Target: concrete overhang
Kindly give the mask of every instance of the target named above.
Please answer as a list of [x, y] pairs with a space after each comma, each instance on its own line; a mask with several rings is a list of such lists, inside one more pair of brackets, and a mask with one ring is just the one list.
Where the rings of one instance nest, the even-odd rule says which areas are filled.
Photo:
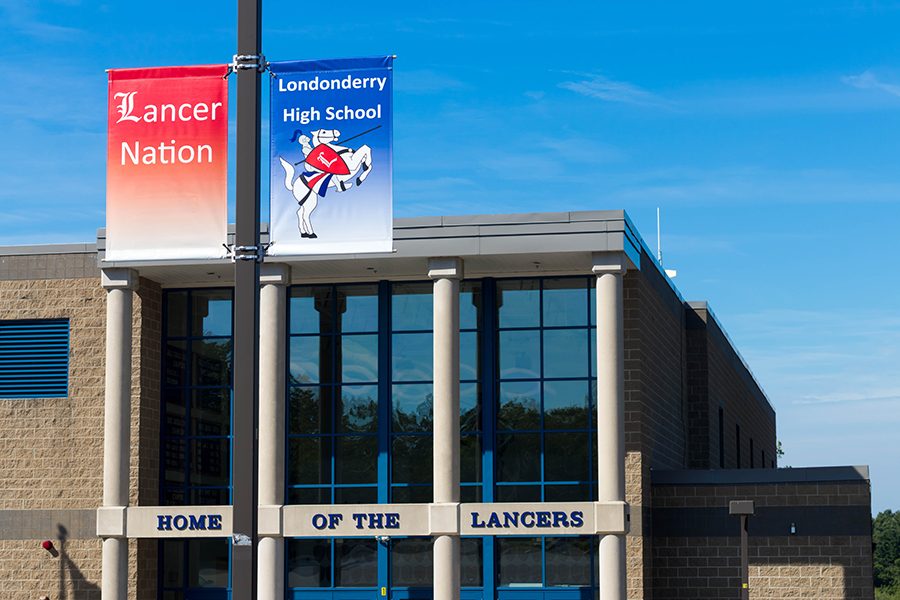
[[[317, 255], [285, 257], [271, 256], [265, 261], [290, 265], [293, 283], [338, 282], [345, 281], [423, 279], [427, 278], [427, 260], [432, 257], [455, 256], [465, 260], [466, 277], [590, 274], [595, 253], [616, 253], [625, 256], [629, 269], [640, 269], [642, 240], [624, 210], [604, 211], [429, 217], [397, 219], [394, 226], [394, 252], [382, 254]], [[101, 268], [128, 267], [166, 287], [232, 285], [234, 265], [229, 258], [207, 260], [105, 261], [105, 230], [99, 230], [97, 244]], [[268, 242], [268, 226], [262, 227], [262, 242]]]

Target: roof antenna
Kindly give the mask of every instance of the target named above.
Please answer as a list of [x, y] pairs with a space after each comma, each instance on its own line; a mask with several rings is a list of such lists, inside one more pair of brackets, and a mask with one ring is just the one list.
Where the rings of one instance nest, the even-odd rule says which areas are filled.
[[[660, 267], [663, 267], [663, 261], [661, 247], [660, 222], [660, 209], [658, 206], [657, 209], [657, 260]], [[677, 275], [677, 270], [673, 269], [664, 269], [665, 273], [670, 279], [674, 279]]]

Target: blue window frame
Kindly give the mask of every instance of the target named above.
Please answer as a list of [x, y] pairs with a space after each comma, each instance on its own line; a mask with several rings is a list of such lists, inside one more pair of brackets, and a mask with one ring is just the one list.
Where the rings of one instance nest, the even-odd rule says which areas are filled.
[[[160, 505], [224, 505], [231, 503], [232, 369], [233, 365], [232, 344], [233, 303], [231, 289], [166, 290], [164, 297], [160, 475]], [[230, 584], [230, 545], [227, 539], [162, 540], [159, 545], [159, 597], [163, 600], [225, 600]]]
[[69, 319], [0, 320], [0, 398], [67, 398], [68, 382], [70, 328]]
[[[287, 503], [430, 502], [432, 494], [432, 282], [380, 283], [292, 287], [289, 317], [289, 369]], [[462, 283], [460, 303], [461, 352], [461, 501], [582, 501], [596, 499], [595, 301], [592, 277], [468, 281]], [[514, 595], [525, 588], [570, 597], [590, 597], [596, 587], [595, 540], [589, 537], [486, 538], [463, 540], [463, 596], [480, 599], [485, 588]], [[423, 538], [397, 538], [373, 548], [378, 587], [389, 586], [395, 598], [429, 597], [431, 541]], [[338, 597], [343, 593], [355, 593], [336, 576], [336, 549], [349, 540], [305, 540], [288, 543], [288, 588], [295, 597]], [[527, 583], [504, 579], [522, 555], [519, 548], [531, 548], [530, 560], [537, 559], [537, 577]], [[344, 438], [374, 438], [356, 452], [349, 467], [341, 465], [340, 440]], [[340, 479], [339, 472], [362, 472], [365, 468], [371, 478], [354, 482]]]

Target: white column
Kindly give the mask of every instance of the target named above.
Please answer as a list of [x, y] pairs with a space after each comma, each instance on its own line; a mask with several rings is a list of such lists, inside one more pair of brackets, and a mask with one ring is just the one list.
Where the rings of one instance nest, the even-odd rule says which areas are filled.
[[[285, 410], [286, 348], [286, 288], [290, 281], [290, 267], [280, 264], [263, 264], [260, 273], [259, 402], [259, 486], [258, 497], [260, 506], [279, 506], [284, 504]], [[258, 545], [258, 600], [284, 600], [284, 539], [280, 537], [260, 537]]]
[[[434, 503], [458, 503], [460, 497], [459, 351], [459, 287], [463, 274], [462, 261], [457, 258], [434, 258], [429, 260], [428, 275], [434, 281], [433, 300], [434, 338], [433, 375], [433, 420], [434, 426], [433, 457]], [[442, 535], [435, 537], [433, 549], [434, 569], [434, 600], [458, 600], [460, 596], [460, 540], [458, 535]]]
[[[623, 278], [626, 268], [625, 257], [619, 254], [596, 254], [594, 258], [593, 272], [596, 276], [596, 322], [598, 457], [598, 502], [625, 502], [624, 399], [624, 345]], [[599, 574], [600, 600], [626, 600], [626, 560], [624, 535], [602, 535], [599, 546]]]
[[[101, 274], [101, 282], [107, 293], [106, 354], [104, 427], [104, 474], [103, 507], [127, 507], [129, 502], [131, 357], [132, 353], [132, 320], [133, 292], [137, 282], [137, 275], [129, 269], [104, 269]], [[102, 567], [101, 600], [127, 600], [127, 576], [128, 542], [124, 537], [110, 537], [102, 541]]]

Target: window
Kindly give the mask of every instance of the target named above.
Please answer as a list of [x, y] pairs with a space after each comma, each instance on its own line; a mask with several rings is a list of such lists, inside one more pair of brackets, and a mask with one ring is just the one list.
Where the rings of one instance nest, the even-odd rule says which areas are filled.
[[0, 398], [63, 398], [67, 396], [68, 380], [70, 324], [68, 319], [47, 319], [43, 320], [12, 320], [0, 321]]
[[719, 406], [718, 413], [718, 432], [719, 454], [719, 467], [723, 469], [725, 468], [725, 451], [724, 428], [724, 409]]
[[595, 497], [596, 463], [594, 356], [595, 330], [593, 323], [593, 288], [588, 278], [499, 280], [496, 293], [498, 359], [496, 417], [496, 502], [588, 501]]
[[163, 400], [161, 461], [162, 505], [221, 505], [230, 503], [231, 397], [232, 385], [232, 290], [167, 291], [165, 298], [165, 328], [162, 396]]

